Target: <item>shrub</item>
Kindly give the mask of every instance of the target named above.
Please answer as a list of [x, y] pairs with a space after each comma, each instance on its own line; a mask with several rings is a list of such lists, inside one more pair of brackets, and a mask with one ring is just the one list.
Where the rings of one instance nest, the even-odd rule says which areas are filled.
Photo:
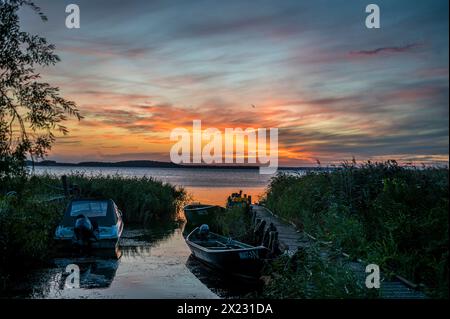
[[448, 168], [420, 168], [399, 166], [394, 160], [383, 163], [367, 163], [359, 166], [346, 164], [336, 170], [310, 173], [303, 176], [280, 174], [272, 179], [267, 191], [265, 200], [267, 207], [279, 215], [292, 221], [300, 228], [323, 240], [332, 241], [335, 248], [343, 250], [354, 256], [377, 263], [383, 268], [391, 270], [415, 282], [425, 284], [431, 289], [429, 293], [435, 297], [448, 297]]

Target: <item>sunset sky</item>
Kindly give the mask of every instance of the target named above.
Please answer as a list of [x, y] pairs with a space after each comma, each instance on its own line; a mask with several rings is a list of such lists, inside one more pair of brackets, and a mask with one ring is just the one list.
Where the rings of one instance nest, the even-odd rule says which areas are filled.
[[[56, 46], [56, 51], [62, 61], [54, 67], [40, 71], [46, 81], [59, 86], [65, 97], [76, 102], [85, 118], [81, 122], [69, 121], [70, 135], [58, 139], [48, 159], [72, 162], [92, 160], [111, 161], [138, 159], [169, 161], [169, 151], [174, 142], [169, 141], [171, 129], [178, 127], [192, 128], [192, 120], [201, 119], [203, 128], [279, 128], [280, 164], [285, 165], [312, 165], [318, 159], [323, 163], [334, 163], [354, 157], [358, 160], [376, 160], [395, 159], [405, 162], [448, 163], [449, 146], [449, 87], [448, 0], [416, 1], [316, 1], [222, 1], [76, 0], [67, 1], [35, 0], [50, 20], [44, 24], [29, 8], [21, 11], [22, 25], [25, 30], [44, 36]], [[375, 3], [381, 7], [381, 29], [366, 29], [365, 24], [365, 5]], [[77, 3], [81, 10], [81, 29], [65, 28], [65, 6], [70, 3]]]

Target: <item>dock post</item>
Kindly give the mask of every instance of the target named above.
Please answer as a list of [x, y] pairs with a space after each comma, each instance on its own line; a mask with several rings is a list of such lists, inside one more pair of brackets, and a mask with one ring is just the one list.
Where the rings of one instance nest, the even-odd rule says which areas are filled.
[[72, 186], [73, 196], [76, 198], [80, 198], [81, 196], [81, 191], [80, 187], [77, 184], [73, 184]]
[[255, 218], [254, 223], [253, 227], [254, 225], [254, 231], [256, 231], [257, 225], [261, 222], [261, 218]]
[[254, 232], [254, 242], [259, 245], [261, 242], [263, 238], [265, 226], [266, 226], [266, 221], [264, 220], [260, 220], [260, 221], [256, 226]]
[[270, 233], [276, 231], [276, 228], [273, 223], [270, 223], [267, 229], [264, 234], [262, 244], [264, 247], [269, 248], [270, 244]]
[[273, 255], [276, 256], [280, 255], [281, 254], [280, 245], [278, 237], [278, 231], [273, 232], [274, 236], [273, 237], [272, 244], [270, 249]]
[[252, 209], [251, 211], [252, 213], [251, 225], [255, 225], [256, 215], [256, 211]]
[[269, 234], [269, 243], [267, 247], [271, 252], [272, 250], [274, 240], [274, 236], [275, 232], [274, 231], [270, 231]]
[[278, 231], [270, 231], [269, 236], [270, 238], [269, 242], [269, 246], [267, 247], [271, 252], [273, 256], [277, 256], [281, 254], [280, 243], [278, 237]]

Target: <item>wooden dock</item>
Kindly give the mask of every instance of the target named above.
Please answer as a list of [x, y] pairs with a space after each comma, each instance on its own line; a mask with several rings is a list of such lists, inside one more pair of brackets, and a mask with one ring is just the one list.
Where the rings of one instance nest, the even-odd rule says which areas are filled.
[[[256, 205], [252, 205], [252, 209], [256, 213], [256, 217], [266, 221], [267, 226], [271, 223], [276, 227], [279, 234], [279, 239], [287, 248], [286, 252], [290, 255], [294, 254], [299, 249], [307, 248], [314, 244], [317, 244], [311, 236], [303, 232], [296, 229], [294, 225], [282, 219], [275, 215], [265, 207]], [[425, 299], [428, 297], [421, 291], [415, 290], [404, 281], [397, 278], [388, 278], [381, 273], [380, 298], [387, 299]], [[361, 285], [365, 286], [365, 279], [367, 275], [365, 271], [366, 266], [363, 262], [359, 262], [351, 260], [342, 255], [341, 260], [344, 266], [355, 273], [356, 278], [361, 281]], [[323, 245], [322, 246], [321, 254], [325, 256], [329, 254], [330, 249]]]

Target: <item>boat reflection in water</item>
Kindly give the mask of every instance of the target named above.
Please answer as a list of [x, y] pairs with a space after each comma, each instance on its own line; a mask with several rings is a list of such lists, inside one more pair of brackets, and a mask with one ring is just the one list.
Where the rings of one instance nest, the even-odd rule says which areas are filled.
[[164, 227], [155, 227], [151, 230], [135, 229], [128, 229], [121, 239], [120, 247], [105, 249], [93, 249], [86, 255], [76, 255], [69, 258], [54, 258], [55, 269], [59, 269], [59, 275], [54, 278], [57, 283], [58, 290], [63, 290], [67, 287], [66, 283], [74, 264], [79, 270], [79, 288], [84, 289], [100, 289], [109, 287], [114, 279], [122, 257], [128, 258], [138, 258], [143, 256], [150, 255], [151, 248], [168, 237], [172, 236], [175, 230], [179, 227], [179, 223], [175, 222], [164, 224]]
[[[100, 251], [96, 250], [94, 255], [71, 258], [55, 258], [54, 261], [55, 268], [60, 272], [55, 274], [54, 281], [58, 290], [63, 290], [73, 284], [73, 280], [69, 277], [74, 269], [79, 270], [79, 288], [86, 289], [102, 289], [110, 287], [110, 286], [114, 279], [120, 262], [120, 258], [122, 254], [121, 250], [118, 247], [117, 249], [108, 251], [104, 250]], [[111, 258], [114, 254], [116, 257]]]
[[186, 261], [186, 266], [192, 274], [214, 293], [223, 298], [243, 298], [247, 297], [251, 294], [254, 294], [261, 290], [262, 286], [262, 282], [244, 283], [235, 277], [222, 272], [218, 272], [216, 269], [201, 261], [192, 255], [190, 255]]

